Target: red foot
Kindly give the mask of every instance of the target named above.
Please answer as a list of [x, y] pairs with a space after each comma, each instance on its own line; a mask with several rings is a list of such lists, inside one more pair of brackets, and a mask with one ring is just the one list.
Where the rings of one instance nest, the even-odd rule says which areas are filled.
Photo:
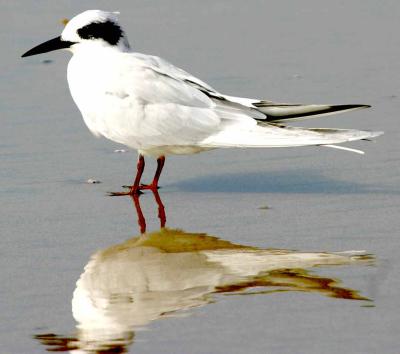
[[139, 195], [143, 194], [142, 190], [150, 190], [154, 192], [161, 188], [157, 185], [152, 183], [148, 185], [142, 184], [135, 188], [131, 188], [134, 186], [130, 186], [124, 185], [123, 188], [129, 189], [129, 191], [123, 192], [109, 192], [108, 195], [111, 196], [132, 196]]
[[144, 156], [140, 154], [137, 165], [137, 173], [134, 182], [133, 186], [123, 186], [123, 188], [129, 188], [129, 192], [110, 192], [109, 195], [112, 196], [137, 196], [142, 194], [141, 190], [152, 190], [150, 191], [155, 192], [159, 189], [158, 184], [159, 178], [161, 174], [165, 161], [165, 156], [160, 156], [157, 160], [157, 168], [152, 183], [148, 185], [141, 184], [139, 185], [144, 168], [145, 164]]
[[160, 187], [156, 184], [152, 183], [148, 185], [142, 184], [140, 185], [139, 189], [142, 190], [150, 190], [155, 191], [159, 189]]
[[129, 192], [108, 192], [108, 196], [134, 196], [144, 194], [139, 190], [135, 191], [137, 192], [132, 192], [132, 194], [129, 190]]

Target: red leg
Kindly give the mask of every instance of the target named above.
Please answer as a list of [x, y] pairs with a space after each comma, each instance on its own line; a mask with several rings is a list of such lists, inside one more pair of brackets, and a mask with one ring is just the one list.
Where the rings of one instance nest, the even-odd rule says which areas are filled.
[[165, 163], [165, 156], [160, 156], [157, 160], [157, 167], [152, 183], [148, 185], [142, 185], [138, 188], [141, 190], [148, 189], [155, 191], [159, 188], [158, 186], [158, 182]]
[[136, 194], [139, 190], [140, 189], [139, 186], [142, 175], [145, 167], [145, 163], [144, 156], [140, 154], [139, 155], [139, 156], [137, 164], [137, 173], [133, 184], [130, 189], [130, 194], [132, 195]]
[[153, 180], [152, 184], [158, 187], [158, 181], [160, 177], [162, 171], [165, 163], [165, 156], [160, 156], [157, 160], [157, 167], [155, 175], [153, 179]]
[[129, 192], [114, 192], [108, 193], [112, 196], [119, 196], [130, 195], [132, 196], [140, 193], [141, 186], [139, 185], [145, 167], [145, 163], [144, 156], [140, 154], [139, 155], [139, 156], [137, 164], [137, 171], [133, 186], [128, 187], [130, 188]]

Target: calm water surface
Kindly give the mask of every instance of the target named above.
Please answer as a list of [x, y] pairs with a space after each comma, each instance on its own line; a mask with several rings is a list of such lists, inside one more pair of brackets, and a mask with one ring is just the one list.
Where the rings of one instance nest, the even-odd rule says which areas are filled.
[[[111, 7], [106, 1], [3, 3], [1, 15], [3, 30], [0, 35], [2, 50], [0, 156], [1, 236], [0, 271], [0, 353], [43, 353], [47, 351], [65, 351], [73, 353], [137, 352], [144, 353], [398, 353], [399, 311], [399, 187], [399, 87], [395, 75], [399, 70], [398, 16], [400, 4], [390, 0], [383, 5], [374, 1], [308, 1], [296, 4], [290, 1], [172, 1], [114, 1]], [[123, 147], [90, 135], [70, 97], [65, 78], [69, 53], [52, 53], [23, 60], [18, 57], [33, 46], [62, 32], [61, 20], [92, 7], [119, 11], [131, 44], [139, 51], [160, 55], [204, 79], [221, 91], [238, 95], [296, 102], [369, 103], [373, 109], [305, 123], [311, 126], [383, 130], [387, 133], [374, 143], [359, 143], [352, 146], [366, 150], [365, 157], [321, 148], [215, 151], [190, 157], [171, 157], [167, 163], [159, 196], [147, 193], [136, 200], [106, 197], [107, 192], [130, 182], [135, 166], [136, 152], [114, 153]], [[149, 161], [145, 179], [151, 176], [155, 164]], [[85, 183], [90, 178], [101, 180], [100, 184]]]

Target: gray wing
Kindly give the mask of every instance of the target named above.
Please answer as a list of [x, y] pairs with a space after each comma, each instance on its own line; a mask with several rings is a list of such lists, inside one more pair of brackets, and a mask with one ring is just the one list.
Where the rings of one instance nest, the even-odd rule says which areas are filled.
[[162, 58], [156, 57], [152, 57], [157, 67], [162, 73], [183, 81], [202, 92], [215, 102], [218, 106], [228, 106], [232, 108], [240, 109], [255, 119], [261, 121], [273, 123], [300, 120], [330, 115], [348, 111], [352, 111], [367, 108], [371, 106], [364, 104], [343, 104], [339, 105], [321, 104], [303, 104], [279, 103], [267, 100], [251, 99], [225, 95], [220, 93], [206, 83], [183, 70], [174, 66]]

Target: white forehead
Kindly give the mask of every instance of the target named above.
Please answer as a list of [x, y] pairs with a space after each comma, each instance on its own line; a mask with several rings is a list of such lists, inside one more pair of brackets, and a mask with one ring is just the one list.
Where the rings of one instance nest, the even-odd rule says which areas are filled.
[[110, 12], [98, 10], [88, 10], [81, 13], [72, 18], [67, 24], [62, 33], [61, 36], [62, 39], [73, 42], [79, 42], [81, 39], [77, 33], [77, 30], [91, 23], [96, 22], [104, 22], [108, 20], [118, 23], [118, 18], [119, 12]]

